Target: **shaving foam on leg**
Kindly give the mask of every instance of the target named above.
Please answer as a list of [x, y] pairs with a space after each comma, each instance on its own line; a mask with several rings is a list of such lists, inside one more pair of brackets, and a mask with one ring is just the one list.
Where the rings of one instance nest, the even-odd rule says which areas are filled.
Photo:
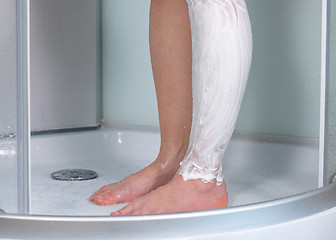
[[232, 135], [240, 108], [249, 74], [251, 64], [253, 47], [251, 25], [246, 5], [244, 0], [187, 0], [191, 24], [193, 51], [193, 78], [192, 82], [193, 100], [193, 117], [189, 148], [178, 172], [184, 180], [201, 179], [205, 182], [216, 182], [220, 185], [223, 181], [222, 166], [223, 156]]

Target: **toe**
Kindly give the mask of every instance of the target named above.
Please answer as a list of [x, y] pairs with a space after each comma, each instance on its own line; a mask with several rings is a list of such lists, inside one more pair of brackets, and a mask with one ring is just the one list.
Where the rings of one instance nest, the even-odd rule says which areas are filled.
[[132, 212], [134, 212], [133, 206], [134, 205], [130, 204], [124, 207], [118, 211], [119, 215], [133, 215]]
[[94, 198], [94, 202], [99, 205], [112, 205], [117, 203], [117, 202], [111, 199], [103, 197], [98, 196]]
[[119, 216], [120, 214], [118, 211], [117, 212], [113, 212], [109, 215], [114, 216]]

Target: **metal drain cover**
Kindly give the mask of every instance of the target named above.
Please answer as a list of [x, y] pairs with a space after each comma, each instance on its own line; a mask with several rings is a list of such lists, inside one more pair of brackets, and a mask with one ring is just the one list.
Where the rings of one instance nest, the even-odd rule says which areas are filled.
[[82, 181], [94, 179], [98, 177], [97, 173], [91, 170], [81, 169], [65, 169], [67, 170], [62, 170], [52, 173], [51, 176], [53, 179], [63, 181]]

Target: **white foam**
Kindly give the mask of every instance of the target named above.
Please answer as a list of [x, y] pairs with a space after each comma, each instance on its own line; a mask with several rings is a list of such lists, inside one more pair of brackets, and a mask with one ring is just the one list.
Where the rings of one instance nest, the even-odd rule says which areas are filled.
[[193, 114], [192, 127], [189, 148], [180, 168], [179, 172], [185, 180], [196, 179], [201, 179], [206, 182], [216, 181], [218, 185], [223, 182], [222, 165], [223, 156], [233, 132], [243, 97], [250, 70], [252, 55], [252, 37], [251, 26], [246, 5], [244, 0], [188, 0], [192, 34], [193, 74], [192, 78], [193, 102]]

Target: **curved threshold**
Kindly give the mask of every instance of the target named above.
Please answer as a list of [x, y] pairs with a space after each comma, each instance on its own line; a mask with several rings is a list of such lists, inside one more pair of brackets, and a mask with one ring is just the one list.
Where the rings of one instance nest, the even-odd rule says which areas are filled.
[[50, 239], [53, 233], [55, 237], [61, 234], [78, 234], [85, 239], [96, 238], [113, 235], [119, 238], [135, 238], [140, 235], [149, 238], [157, 236], [163, 237], [173, 235], [180, 238], [179, 231], [172, 231], [172, 229], [183, 229], [183, 236], [193, 236], [208, 233], [214, 234], [218, 233], [237, 231], [270, 226], [300, 219], [314, 215], [331, 209], [336, 207], [336, 183], [326, 187], [291, 197], [255, 204], [224, 209], [211, 210], [195, 212], [153, 215], [137, 216], [104, 217], [98, 216], [79, 217], [69, 216], [35, 216], [13, 215], [0, 215], [0, 237], [7, 237], [24, 238], [28, 236], [32, 237], [37, 236]]

